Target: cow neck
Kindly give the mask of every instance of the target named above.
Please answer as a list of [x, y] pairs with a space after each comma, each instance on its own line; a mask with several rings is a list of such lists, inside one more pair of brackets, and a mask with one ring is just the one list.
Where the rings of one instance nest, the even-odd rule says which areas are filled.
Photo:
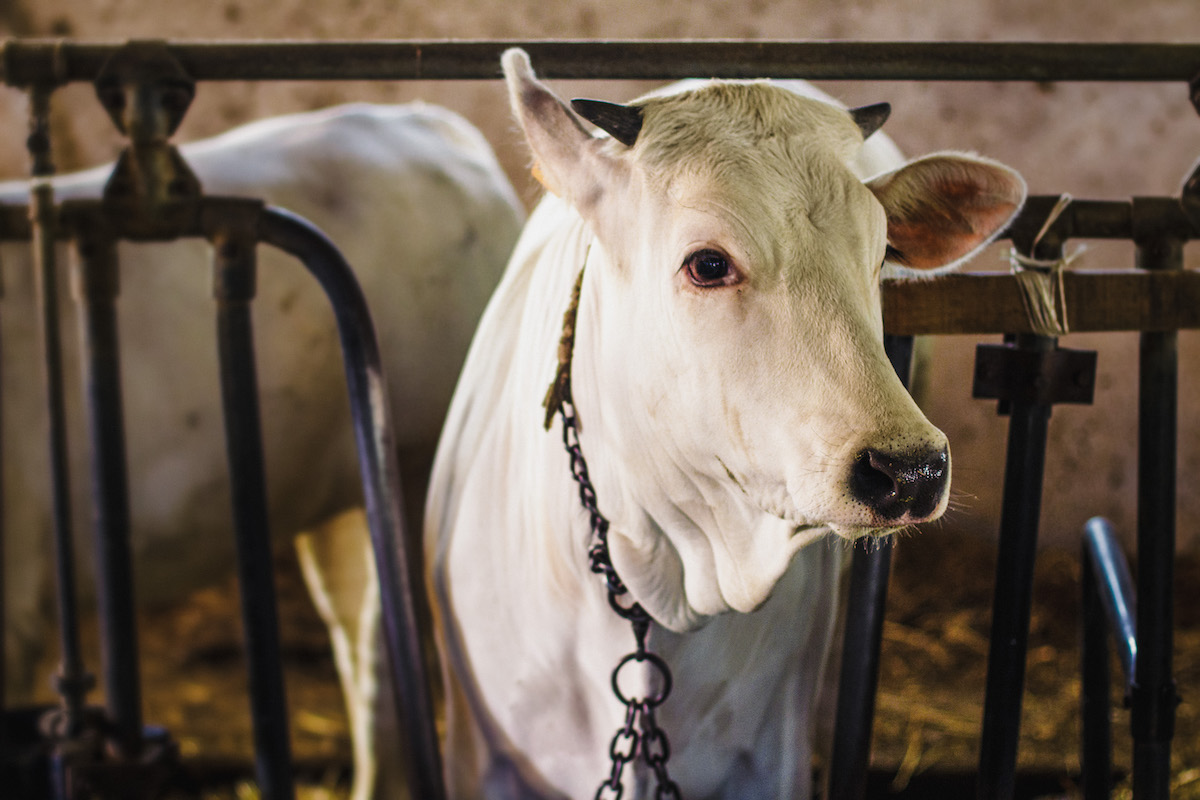
[[[571, 390], [571, 371], [580, 294], [590, 249], [589, 245], [563, 317], [562, 333], [559, 342], [557, 371], [543, 401], [546, 412], [544, 427], [549, 430], [556, 415], [561, 416], [563, 443], [569, 456], [572, 475], [578, 485], [581, 504], [589, 516], [592, 540], [588, 553], [591, 571], [604, 577], [610, 607], [615, 613], [630, 622], [636, 642], [635, 650], [621, 659], [612, 674], [611, 684], [614, 694], [626, 708], [625, 722], [612, 739], [609, 750], [612, 760], [611, 774], [599, 785], [596, 798], [620, 798], [622, 791], [621, 776], [626, 765], [641, 757], [656, 776], [658, 798], [682, 798], [678, 787], [668, 774], [669, 745], [666, 734], [656, 723], [654, 710], [667, 699], [672, 687], [672, 677], [668, 665], [661, 657], [647, 649], [646, 642], [652, 619], [638, 602], [621, 602], [628, 591], [612, 564], [608, 546], [609, 522], [600, 511], [578, 436], [579, 426]], [[645, 696], [627, 695], [622, 691], [619, 680], [622, 669], [631, 662], [646, 665], [658, 677], [647, 682], [648, 690]]]

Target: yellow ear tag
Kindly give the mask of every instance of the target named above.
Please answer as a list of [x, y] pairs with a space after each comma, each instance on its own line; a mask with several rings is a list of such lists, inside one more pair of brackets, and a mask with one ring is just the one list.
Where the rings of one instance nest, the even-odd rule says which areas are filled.
[[540, 163], [535, 161], [531, 169], [532, 177], [549, 192], [557, 196], [559, 194], [549, 181], [541, 167]]

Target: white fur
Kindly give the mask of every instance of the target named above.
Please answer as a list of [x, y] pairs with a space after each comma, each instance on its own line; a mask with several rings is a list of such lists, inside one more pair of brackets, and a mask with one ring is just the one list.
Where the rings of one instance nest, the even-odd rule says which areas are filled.
[[[609, 610], [601, 583], [586, 567], [590, 533], [556, 428], [543, 432], [541, 399], [554, 373], [561, 320], [575, 277], [586, 262], [575, 344], [573, 384], [583, 447], [610, 531], [613, 561], [632, 594], [655, 618], [649, 645], [672, 665], [676, 690], [657, 715], [672, 740], [671, 772], [688, 798], [745, 799], [807, 796], [815, 700], [835, 619], [838, 575], [846, 551], [826, 534], [854, 538], [889, 526], [847, 491], [849, 465], [864, 448], [935, 450], [946, 442], [906, 395], [882, 352], [878, 283], [889, 213], [851, 170], [863, 139], [845, 111], [762, 84], [719, 85], [643, 102], [645, 124], [634, 147], [590, 137], [534, 77], [523, 52], [509, 51], [504, 60], [513, 105], [548, 184], [556, 191], [532, 216], [473, 342], [439, 447], [426, 513], [426, 555], [432, 566], [448, 695], [447, 772], [452, 798], [591, 798], [609, 770], [608, 745], [624, 714], [609, 688], [609, 672], [634, 643], [627, 624]], [[696, 288], [679, 267], [696, 247], [720, 247], [746, 276], [736, 287]], [[627, 769], [625, 797], [652, 796], [645, 768]]]

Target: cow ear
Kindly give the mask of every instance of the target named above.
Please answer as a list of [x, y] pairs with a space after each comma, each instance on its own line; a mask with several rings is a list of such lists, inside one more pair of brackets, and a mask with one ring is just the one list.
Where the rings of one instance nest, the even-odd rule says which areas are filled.
[[922, 272], [952, 268], [971, 256], [1002, 232], [1022, 206], [1026, 195], [1026, 184], [1019, 174], [1002, 164], [978, 157], [959, 154], [935, 154], [909, 163], [897, 170], [869, 180], [867, 184], [884, 207], [887, 215], [887, 239], [899, 266]]
[[546, 188], [569, 202], [585, 215], [599, 200], [615, 166], [615, 160], [600, 153], [601, 141], [592, 136], [575, 113], [535, 76], [528, 55], [520, 48], [506, 50], [501, 60], [509, 92], [513, 112], [521, 126], [535, 159], [534, 172]]

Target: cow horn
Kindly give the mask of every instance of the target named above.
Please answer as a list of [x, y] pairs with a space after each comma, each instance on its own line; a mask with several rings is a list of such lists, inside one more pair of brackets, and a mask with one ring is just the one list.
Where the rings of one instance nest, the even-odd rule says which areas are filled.
[[850, 114], [862, 133], [864, 140], [880, 129], [891, 113], [891, 107], [889, 103], [884, 102], [851, 109]]
[[575, 112], [609, 134], [616, 140], [629, 147], [633, 146], [637, 139], [643, 123], [643, 113], [641, 108], [611, 103], [597, 100], [579, 98], [571, 100], [571, 105]]

